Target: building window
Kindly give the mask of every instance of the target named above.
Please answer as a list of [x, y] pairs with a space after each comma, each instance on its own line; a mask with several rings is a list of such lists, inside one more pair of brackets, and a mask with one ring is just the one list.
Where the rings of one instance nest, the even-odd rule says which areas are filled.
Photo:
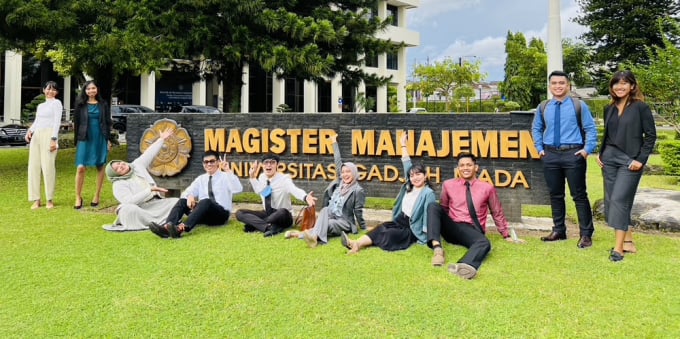
[[391, 53], [387, 53], [387, 69], [394, 70], [398, 70], [398, 54], [395, 52], [389, 52]]
[[367, 51], [364, 60], [366, 68], [367, 67], [373, 67], [377, 68], [378, 66], [378, 54], [374, 52], [370, 51]]
[[387, 13], [386, 18], [392, 19], [391, 20], [391, 25], [395, 26], [399, 26], [398, 13], [398, 7], [391, 5], [387, 5]]

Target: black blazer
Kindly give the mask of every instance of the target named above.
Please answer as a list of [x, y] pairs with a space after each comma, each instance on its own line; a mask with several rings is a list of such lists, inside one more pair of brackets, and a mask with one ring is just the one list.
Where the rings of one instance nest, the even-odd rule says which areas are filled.
[[[74, 126], [75, 140], [87, 140], [88, 128], [88, 106], [86, 102], [82, 104], [78, 104], [74, 112]], [[100, 113], [99, 124], [101, 132], [105, 136], [106, 140], [109, 140], [112, 126], [112, 121], [110, 107], [105, 101], [98, 102]]]
[[[649, 106], [645, 103], [640, 101], [636, 101], [624, 108], [624, 112], [619, 118], [618, 133], [611, 139], [618, 145], [623, 145], [623, 151], [632, 159], [645, 164], [653, 149], [656, 138], [656, 131], [654, 119]], [[608, 105], [605, 109], [605, 127], [604, 134], [600, 148], [601, 155], [606, 146], [605, 142], [608, 134], [607, 123], [613, 114], [619, 114], [615, 105]]]

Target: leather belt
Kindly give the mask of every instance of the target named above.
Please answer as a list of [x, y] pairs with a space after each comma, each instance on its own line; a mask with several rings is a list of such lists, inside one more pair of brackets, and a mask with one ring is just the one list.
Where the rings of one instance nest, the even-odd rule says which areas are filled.
[[562, 145], [558, 147], [553, 146], [549, 145], [544, 145], [544, 149], [555, 152], [563, 152], [576, 150], [584, 148], [583, 147], [583, 145], [575, 144], [569, 144], [565, 145]]

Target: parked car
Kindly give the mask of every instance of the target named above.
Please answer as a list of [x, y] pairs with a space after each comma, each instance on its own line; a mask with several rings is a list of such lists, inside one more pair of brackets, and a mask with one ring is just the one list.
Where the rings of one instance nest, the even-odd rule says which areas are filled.
[[25, 137], [28, 130], [28, 127], [18, 124], [8, 124], [0, 127], [0, 145], [26, 145]]
[[412, 114], [421, 113], [427, 113], [427, 110], [424, 108], [416, 107], [414, 107], [410, 109], [408, 113], [414, 113]]
[[137, 105], [112, 105], [111, 108], [111, 114], [113, 122], [113, 128], [119, 131], [119, 133], [125, 133], [126, 129], [127, 119], [127, 114], [144, 113], [154, 113], [154, 110], [145, 106]]
[[223, 113], [217, 108], [210, 106], [194, 105], [190, 105], [188, 106], [182, 106], [180, 110], [180, 113], [209, 113], [216, 114]]

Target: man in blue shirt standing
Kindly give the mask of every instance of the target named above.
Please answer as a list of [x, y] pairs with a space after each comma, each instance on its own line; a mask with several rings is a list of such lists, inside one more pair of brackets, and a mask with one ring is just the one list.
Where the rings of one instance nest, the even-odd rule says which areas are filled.
[[[570, 81], [567, 73], [560, 71], [553, 71], [549, 76], [549, 90], [553, 97], [546, 105], [540, 105], [536, 112], [533, 122], [532, 131], [535, 146], [541, 156], [543, 164], [545, 178], [549, 192], [554, 226], [551, 233], [540, 240], [547, 242], [567, 239], [565, 217], [566, 213], [565, 198], [565, 178], [568, 183], [572, 198], [576, 206], [580, 231], [580, 238], [577, 244], [578, 248], [587, 248], [592, 246], [592, 237], [594, 230], [592, 218], [592, 212], [586, 189], [586, 168], [588, 155], [594, 152], [597, 145], [597, 130], [591, 113], [587, 105], [582, 102], [575, 103], [576, 98], [570, 96]], [[580, 105], [580, 115], [577, 109]]]
[[[187, 189], [182, 193], [182, 197], [175, 205], [169, 214], [166, 225], [153, 224], [149, 226], [150, 230], [161, 238], [179, 238], [184, 232], [188, 232], [199, 223], [210, 225], [221, 225], [228, 221], [232, 208], [232, 200], [233, 194], [242, 192], [243, 188], [238, 177], [231, 171], [229, 164], [214, 151], [207, 151], [204, 155], [202, 161], [205, 173], [197, 177]], [[184, 215], [188, 216], [186, 221], [182, 222]]]

